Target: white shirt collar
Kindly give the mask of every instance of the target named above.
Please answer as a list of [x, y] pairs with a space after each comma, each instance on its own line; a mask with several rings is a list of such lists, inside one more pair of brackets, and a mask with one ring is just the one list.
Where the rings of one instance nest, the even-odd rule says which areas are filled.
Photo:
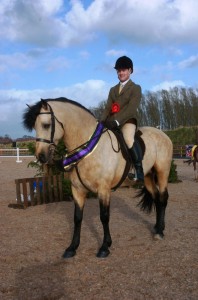
[[129, 79], [123, 82], [120, 82], [120, 85], [125, 86], [125, 85], [130, 79], [129, 77]]

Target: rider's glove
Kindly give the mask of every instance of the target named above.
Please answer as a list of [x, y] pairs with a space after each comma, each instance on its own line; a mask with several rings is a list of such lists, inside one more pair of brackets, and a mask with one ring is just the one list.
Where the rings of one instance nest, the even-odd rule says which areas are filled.
[[114, 129], [118, 128], [119, 124], [120, 123], [116, 120], [110, 121], [111, 120], [107, 120], [104, 122], [104, 126], [108, 128], [109, 129]]

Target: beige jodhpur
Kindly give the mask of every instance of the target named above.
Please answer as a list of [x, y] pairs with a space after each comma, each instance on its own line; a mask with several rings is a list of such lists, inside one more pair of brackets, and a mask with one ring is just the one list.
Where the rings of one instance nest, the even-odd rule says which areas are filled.
[[133, 146], [135, 133], [136, 131], [136, 125], [131, 123], [128, 123], [124, 124], [121, 130], [122, 130], [123, 136], [126, 143], [129, 149]]

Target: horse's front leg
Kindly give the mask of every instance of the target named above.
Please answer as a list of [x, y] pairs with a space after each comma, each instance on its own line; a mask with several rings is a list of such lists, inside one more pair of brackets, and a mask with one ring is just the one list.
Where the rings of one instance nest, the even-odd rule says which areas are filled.
[[103, 240], [102, 246], [100, 248], [97, 254], [97, 257], [102, 258], [104, 258], [108, 256], [110, 252], [109, 249], [112, 243], [112, 241], [109, 228], [110, 210], [110, 205], [109, 201], [107, 201], [104, 203], [100, 198], [100, 219], [103, 226], [104, 235]]
[[83, 208], [80, 208], [78, 204], [76, 203], [75, 202], [74, 219], [74, 229], [72, 241], [70, 245], [65, 251], [63, 255], [63, 258], [68, 258], [73, 257], [76, 253], [76, 251], [80, 243], [80, 239], [81, 227], [83, 216]]
[[79, 247], [80, 241], [81, 227], [83, 216], [84, 205], [85, 201], [86, 193], [81, 191], [75, 190], [72, 186], [72, 192], [74, 199], [75, 203], [74, 218], [74, 229], [72, 241], [70, 245], [65, 251], [63, 255], [63, 258], [68, 258], [73, 257], [76, 253], [77, 248]]

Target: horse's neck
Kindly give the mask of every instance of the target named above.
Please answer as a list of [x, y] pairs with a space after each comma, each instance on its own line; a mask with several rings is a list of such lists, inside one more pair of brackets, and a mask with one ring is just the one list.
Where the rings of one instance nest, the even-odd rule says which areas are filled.
[[93, 123], [93, 122], [89, 124], [89, 122], [78, 122], [74, 124], [72, 124], [67, 128], [65, 136], [65, 143], [68, 149], [71, 150], [81, 145], [87, 141], [88, 141], [90, 137], [93, 133], [95, 129], [96, 125], [96, 122]]
[[89, 140], [90, 137], [93, 133], [96, 127], [96, 119], [90, 114], [86, 111], [74, 106], [71, 110], [67, 110], [65, 114], [64, 115], [64, 120], [63, 122], [65, 130], [64, 141], [66, 146], [68, 150], [72, 150], [77, 147]]

